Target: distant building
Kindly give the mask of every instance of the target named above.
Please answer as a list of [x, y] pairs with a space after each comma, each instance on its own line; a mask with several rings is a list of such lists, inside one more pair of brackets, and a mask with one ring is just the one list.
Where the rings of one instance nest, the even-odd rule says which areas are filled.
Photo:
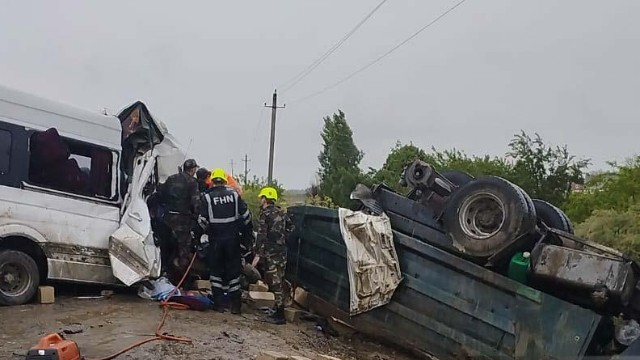
[[583, 184], [579, 184], [572, 182], [570, 185], [570, 191], [573, 192], [577, 192], [581, 193], [585, 191], [585, 187]]

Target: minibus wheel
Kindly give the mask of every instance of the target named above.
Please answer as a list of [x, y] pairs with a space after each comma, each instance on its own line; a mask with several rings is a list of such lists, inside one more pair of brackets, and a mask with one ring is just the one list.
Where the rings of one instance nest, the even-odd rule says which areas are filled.
[[0, 252], [0, 305], [20, 305], [26, 303], [32, 299], [36, 293], [40, 282], [40, 277], [38, 267], [34, 259], [24, 252], [13, 250], [4, 250]]

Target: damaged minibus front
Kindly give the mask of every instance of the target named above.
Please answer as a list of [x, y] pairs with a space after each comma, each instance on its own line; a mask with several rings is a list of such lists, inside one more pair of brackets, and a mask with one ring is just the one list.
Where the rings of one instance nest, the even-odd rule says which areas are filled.
[[160, 253], [154, 242], [146, 200], [156, 186], [177, 170], [185, 154], [163, 124], [152, 118], [144, 104], [137, 102], [122, 111], [118, 117], [102, 115], [86, 111], [11, 89], [0, 87], [0, 304], [13, 305], [26, 303], [33, 298], [40, 284], [49, 280], [104, 284], [131, 285], [142, 280], [160, 276]]

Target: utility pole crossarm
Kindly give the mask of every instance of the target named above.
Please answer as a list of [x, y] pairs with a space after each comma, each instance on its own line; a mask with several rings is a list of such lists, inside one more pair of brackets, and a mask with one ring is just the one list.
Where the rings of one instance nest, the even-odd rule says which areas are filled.
[[273, 160], [274, 154], [275, 134], [276, 114], [277, 108], [284, 108], [287, 106], [277, 107], [277, 92], [278, 91], [274, 90], [273, 97], [271, 105], [264, 104], [265, 107], [269, 107], [272, 109], [271, 126], [270, 146], [269, 157], [268, 181], [268, 185], [272, 185], [273, 175]]

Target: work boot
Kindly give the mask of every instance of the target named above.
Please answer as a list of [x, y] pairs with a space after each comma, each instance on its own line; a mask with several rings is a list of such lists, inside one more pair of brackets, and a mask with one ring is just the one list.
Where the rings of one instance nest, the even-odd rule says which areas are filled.
[[210, 296], [213, 302], [212, 310], [223, 313], [225, 309], [223, 302], [223, 296], [219, 294], [214, 294]]
[[275, 309], [273, 313], [267, 317], [267, 322], [272, 323], [270, 324], [282, 325], [286, 323], [286, 320], [284, 314], [284, 305], [280, 305], [275, 307]]
[[239, 296], [235, 296], [231, 299], [230, 310], [232, 314], [234, 314], [238, 315], [241, 314], [241, 297]]

